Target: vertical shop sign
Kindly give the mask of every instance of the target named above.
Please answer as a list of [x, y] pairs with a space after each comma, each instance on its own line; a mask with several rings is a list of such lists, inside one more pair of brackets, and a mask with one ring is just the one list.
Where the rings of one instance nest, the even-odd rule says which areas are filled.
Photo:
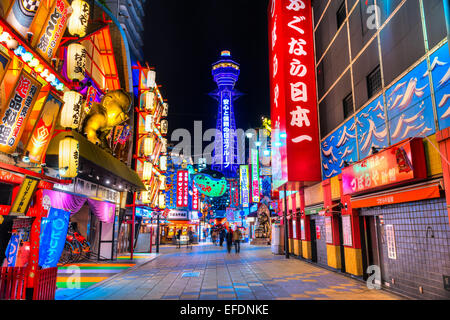
[[240, 190], [241, 200], [240, 202], [243, 208], [248, 208], [249, 206], [249, 170], [248, 165], [241, 165], [240, 168]]
[[325, 227], [326, 243], [329, 244], [333, 244], [332, 224], [332, 218], [330, 217], [325, 217]]
[[312, 12], [311, 0], [271, 0], [269, 7], [269, 60], [271, 87], [272, 143], [272, 173], [274, 181], [273, 189], [277, 189], [288, 181], [321, 181], [317, 106]]
[[188, 203], [189, 185], [189, 173], [188, 171], [184, 171], [183, 184], [184, 194], [183, 203], [183, 207], [188, 207]]
[[301, 219], [300, 220], [300, 225], [301, 223], [300, 229], [301, 227], [301, 240], [306, 240], [305, 224], [305, 219], [303, 218]]
[[253, 149], [251, 150], [252, 176], [252, 202], [255, 203], [259, 203], [260, 199], [260, 189], [259, 168], [259, 156], [258, 149]]
[[21, 216], [26, 215], [29, 205], [30, 207], [31, 200], [35, 192], [37, 187], [40, 180], [34, 177], [26, 176], [24, 180], [21, 185], [12, 205], [10, 215], [15, 216]]
[[196, 211], [199, 210], [199, 193], [197, 188], [193, 184], [193, 188], [192, 205], [192, 210]]
[[40, 114], [32, 132], [32, 134], [24, 150], [29, 153], [28, 154], [31, 163], [40, 163], [43, 156], [46, 152], [56, 124], [56, 120], [59, 111], [63, 103], [52, 93], [50, 93], [47, 98], [41, 110]]
[[386, 225], [385, 228], [386, 240], [388, 252], [388, 258], [391, 259], [397, 259], [396, 254], [396, 246], [395, 237], [394, 226], [392, 225]]
[[296, 224], [296, 220], [297, 219], [293, 218], [292, 222], [293, 238], [296, 239], [297, 239], [297, 235]]
[[13, 153], [19, 141], [39, 93], [41, 87], [39, 83], [26, 73], [22, 71], [14, 89], [11, 94], [0, 117], [0, 151], [7, 153]]
[[56, 0], [51, 10], [50, 11], [46, 21], [43, 26], [41, 33], [38, 38], [39, 39], [37, 44], [36, 49], [40, 54], [48, 60], [52, 59], [56, 53], [56, 50], [64, 33], [67, 24], [69, 12], [69, 4], [64, 0]]
[[348, 216], [342, 216], [342, 221], [343, 241], [343, 245], [346, 246], [351, 246], [353, 245], [352, 240], [352, 233], [351, 220], [351, 216], [347, 215]]
[[178, 171], [177, 172], [177, 207], [187, 207], [188, 192], [187, 187], [186, 178], [188, 182], [188, 171], [184, 170], [180, 170]]

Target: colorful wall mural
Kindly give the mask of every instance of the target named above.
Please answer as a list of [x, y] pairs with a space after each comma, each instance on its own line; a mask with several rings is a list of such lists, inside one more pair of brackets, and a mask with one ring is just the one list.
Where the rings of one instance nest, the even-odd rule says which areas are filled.
[[[370, 156], [373, 152], [373, 148], [382, 149], [411, 137], [425, 137], [436, 133], [437, 129], [435, 125], [429, 73], [426, 59], [400, 79], [389, 86], [385, 93], [386, 108], [384, 104], [384, 97], [382, 93], [365, 107], [344, 123], [322, 141], [322, 158], [323, 180], [328, 179], [341, 173], [346, 161], [350, 164]], [[450, 57], [447, 43], [430, 56], [431, 68], [439, 126], [438, 130], [442, 130], [450, 126]]]
[[345, 160], [349, 163], [357, 161], [356, 127], [355, 119], [352, 117], [322, 142], [322, 166], [323, 178], [324, 180], [332, 177], [340, 173], [345, 164]]
[[433, 84], [437, 109], [438, 119], [440, 130], [444, 129], [450, 126], [450, 78], [450, 60], [448, 44], [443, 46], [430, 56]]

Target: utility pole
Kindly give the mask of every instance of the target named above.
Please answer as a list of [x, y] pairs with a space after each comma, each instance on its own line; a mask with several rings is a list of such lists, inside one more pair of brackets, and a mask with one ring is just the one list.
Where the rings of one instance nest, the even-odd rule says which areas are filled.
[[283, 213], [284, 227], [284, 233], [285, 251], [285, 255], [286, 259], [289, 259], [290, 258], [289, 253], [289, 247], [288, 230], [287, 211], [288, 210], [287, 203], [287, 187], [285, 183], [284, 188], [284, 205], [285, 209]]
[[157, 224], [156, 241], [156, 253], [159, 253], [160, 237], [160, 214], [161, 213], [157, 212]]

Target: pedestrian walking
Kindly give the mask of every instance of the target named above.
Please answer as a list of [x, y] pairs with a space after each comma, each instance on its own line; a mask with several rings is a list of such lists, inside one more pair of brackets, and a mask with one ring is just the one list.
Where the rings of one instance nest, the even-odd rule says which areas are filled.
[[212, 233], [212, 241], [215, 246], [217, 245], [217, 241], [218, 233], [216, 229], [214, 229]]
[[239, 253], [240, 251], [240, 244], [242, 237], [242, 233], [239, 227], [236, 227], [236, 229], [233, 233], [233, 240], [235, 247], [235, 253]]
[[181, 233], [182, 233], [181, 229], [178, 229], [177, 232], [176, 236], [177, 244], [177, 248], [181, 248]]
[[233, 232], [230, 227], [230, 229], [228, 229], [228, 231], [226, 235], [226, 239], [227, 249], [228, 253], [231, 253], [231, 249], [233, 242]]
[[226, 232], [225, 228], [222, 228], [219, 235], [220, 245], [222, 247], [226, 236]]
[[189, 228], [188, 235], [187, 248], [191, 247], [190, 248], [192, 251], [192, 245], [194, 241], [194, 233], [191, 228], [190, 230]]

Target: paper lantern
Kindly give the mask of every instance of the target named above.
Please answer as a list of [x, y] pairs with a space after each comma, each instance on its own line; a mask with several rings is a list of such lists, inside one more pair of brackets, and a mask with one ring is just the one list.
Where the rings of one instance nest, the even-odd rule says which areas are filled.
[[143, 152], [145, 156], [149, 156], [153, 153], [154, 149], [154, 139], [150, 137], [146, 137], [145, 139], [144, 137], [143, 148]]
[[161, 153], [167, 153], [167, 139], [163, 138], [162, 139], [162, 144]]
[[167, 156], [163, 155], [164, 156], [160, 156], [160, 170], [162, 171], [166, 171], [167, 169]]
[[145, 119], [145, 131], [148, 132], [153, 132], [153, 116], [151, 115], [147, 115]]
[[162, 175], [159, 177], [161, 184], [160, 182], [160, 186], [159, 190], [161, 190], [162, 191], [166, 189], [166, 176]]
[[75, 138], [68, 136], [60, 141], [59, 146], [59, 175], [63, 178], [74, 178], [78, 175], [79, 155], [79, 143]]
[[82, 81], [85, 77], [86, 59], [87, 55], [86, 54], [86, 50], [84, 46], [78, 43], [73, 43], [68, 46], [67, 57], [67, 72], [69, 79], [73, 80]]
[[166, 120], [162, 120], [161, 123], [161, 134], [165, 135], [166, 133], [167, 135], [168, 129], [168, 121]]
[[168, 111], [169, 107], [168, 103], [163, 103], [163, 106], [162, 117], [167, 117], [168, 115]]
[[154, 70], [150, 70], [147, 74], [147, 82], [146, 84], [148, 88], [154, 88], [156, 85], [156, 72]]
[[60, 123], [62, 127], [67, 128], [77, 129], [80, 123], [80, 112], [83, 105], [83, 97], [80, 93], [73, 91], [68, 91], [64, 93], [63, 101], [64, 99], [64, 105], [62, 109], [61, 114]]
[[161, 192], [159, 195], [158, 203], [158, 207], [161, 209], [164, 209], [166, 207], [165, 202], [165, 197], [164, 193]]
[[146, 92], [145, 95], [145, 109], [148, 111], [152, 111], [154, 110], [155, 94], [152, 92]]
[[143, 175], [142, 179], [146, 181], [146, 180], [150, 180], [152, 175], [153, 167], [151, 163], [149, 162], [144, 162], [143, 171]]
[[80, 0], [74, 0], [71, 5], [73, 11], [69, 19], [68, 24], [68, 30], [70, 34], [76, 36], [81, 37], [85, 37], [89, 19], [89, 10], [90, 8], [88, 3], [84, 1]]

